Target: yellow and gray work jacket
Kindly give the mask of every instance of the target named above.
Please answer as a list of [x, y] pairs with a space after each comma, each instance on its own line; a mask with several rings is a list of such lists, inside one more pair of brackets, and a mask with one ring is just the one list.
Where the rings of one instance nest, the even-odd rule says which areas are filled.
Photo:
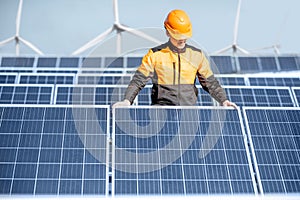
[[135, 73], [125, 93], [125, 99], [129, 100], [132, 103], [139, 92], [147, 83], [148, 81], [152, 80], [153, 86], [151, 95], [152, 101], [152, 105], [179, 105], [183, 106], [188, 105], [195, 105], [197, 100], [198, 91], [195, 85], [196, 77], [197, 77], [203, 89], [209, 93], [212, 97], [220, 103], [222, 103], [227, 99], [224, 91], [217, 80], [214, 76], [209, 64], [209, 62], [201, 50], [187, 44], [184, 49], [177, 49], [169, 40], [168, 42], [157, 47], [150, 49], [147, 54], [143, 57], [142, 62]]

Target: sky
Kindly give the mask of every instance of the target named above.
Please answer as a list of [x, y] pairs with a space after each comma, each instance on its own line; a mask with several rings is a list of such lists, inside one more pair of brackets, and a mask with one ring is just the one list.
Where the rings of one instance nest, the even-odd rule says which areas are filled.
[[[20, 36], [35, 45], [46, 55], [52, 55], [67, 56], [114, 25], [113, 0], [23, 0], [23, 5], [20, 29]], [[153, 0], [149, 1], [135, 0], [118, 0], [119, 22], [131, 28], [142, 30], [153, 29], [163, 36], [159, 40], [167, 40], [163, 28], [163, 23], [169, 11], [176, 9], [181, 9], [187, 12], [193, 24], [193, 35], [192, 40], [198, 44], [210, 54], [233, 44], [234, 27], [238, 4], [238, 0]], [[254, 54], [268, 53], [273, 55], [274, 49], [257, 50], [265, 47], [269, 47], [276, 44], [280, 45], [279, 50], [281, 54], [300, 54], [300, 28], [299, 24], [300, 14], [299, 10], [300, 6], [300, 0], [241, 0], [241, 6], [237, 38], [238, 46]], [[16, 34], [15, 23], [19, 0], [0, 0], [0, 42]], [[0, 54], [15, 54], [14, 42], [0, 46]], [[22, 44], [20, 54], [34, 54], [34, 52]], [[115, 38], [115, 34], [111, 34], [110, 39]], [[139, 46], [138, 40], [132, 40]]]

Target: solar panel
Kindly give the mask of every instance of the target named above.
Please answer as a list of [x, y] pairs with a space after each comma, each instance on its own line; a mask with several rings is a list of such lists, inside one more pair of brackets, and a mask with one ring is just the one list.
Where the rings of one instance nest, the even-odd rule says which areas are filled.
[[66, 74], [60, 73], [61, 74], [42, 73], [20, 73], [19, 76], [19, 83], [22, 84], [73, 84], [74, 78], [75, 75], [70, 73]]
[[278, 107], [266, 108], [244, 107], [243, 109], [246, 120], [246, 125], [250, 141], [250, 145], [252, 149], [252, 154], [254, 157], [255, 165], [260, 191], [265, 194], [278, 193], [300, 193], [300, 144], [299, 130], [300, 130], [300, 108], [284, 108]]
[[260, 67], [259, 66], [257, 57], [250, 57], [246, 56], [248, 57], [238, 57], [240, 71], [243, 72], [257, 72], [261, 71]]
[[113, 111], [112, 154], [112, 195], [179, 195], [212, 194], [253, 194], [257, 193], [247, 144], [242, 126], [241, 115], [239, 111], [231, 109], [208, 107], [154, 107], [145, 106], [141, 107], [117, 108]]
[[274, 76], [272, 77], [268, 76], [266, 77], [248, 77], [249, 82], [251, 86], [290, 86], [288, 87], [296, 86], [300, 86], [300, 78], [298, 77], [282, 77]]
[[245, 81], [246, 76], [242, 75], [235, 75], [237, 74], [231, 75], [222, 75], [216, 74], [215, 76], [219, 81], [221, 85], [236, 85], [245, 86], [246, 84], [246, 79]]
[[77, 74], [77, 84], [92, 85], [97, 85], [101, 84], [108, 85], [127, 85], [130, 83], [132, 76], [131, 74], [107, 74], [101, 73], [103, 74]]
[[249, 86], [224, 86], [228, 99], [229, 99], [237, 104], [237, 105], [242, 106], [276, 106], [291, 107], [295, 106], [295, 103], [291, 92], [289, 87], [271, 87]]
[[0, 73], [0, 84], [11, 84], [15, 83], [17, 75], [17, 73]]
[[300, 106], [300, 87], [292, 87], [291, 90], [292, 88], [292, 92], [294, 96], [295, 102], [296, 100], [296, 104], [299, 108]]
[[88, 57], [83, 59], [81, 64], [81, 68], [100, 68], [102, 65], [103, 67], [102, 62], [102, 58], [100, 57]]
[[[42, 68], [38, 68], [32, 72], [35, 73], [41, 73], [42, 75], [42, 73], [61, 74], [59, 73], [66, 74], [70, 74], [74, 75], [76, 74], [80, 71], [79, 69], [71, 68], [44, 68], [40, 69]], [[21, 73], [25, 73], [27, 72], [23, 72]]]
[[151, 94], [152, 86], [150, 87], [151, 86], [147, 86], [145, 87], [141, 90], [136, 98], [136, 101], [138, 105], [151, 105]]
[[127, 68], [136, 68], [140, 65], [142, 61], [142, 57], [127, 57]]
[[0, 133], [0, 195], [51, 195], [55, 196], [60, 195], [107, 195], [108, 189], [107, 166], [106, 158], [107, 150], [107, 119], [109, 115], [107, 106], [90, 107], [58, 106], [24, 106], [20, 105], [12, 106], [6, 106], [0, 105], [0, 112], [1, 116]]
[[53, 85], [47, 85], [47, 84], [39, 86], [40, 85], [31, 85], [23, 84], [25, 85], [13, 84], [3, 84], [1, 85], [0, 86], [0, 104], [50, 104], [52, 103], [54, 87]]
[[1, 67], [33, 67], [34, 62], [34, 58], [32, 57], [2, 57]]
[[276, 61], [275, 57], [271, 57], [265, 56], [263, 57], [259, 57], [259, 59], [261, 66], [261, 70], [264, 71], [279, 71], [279, 68]]
[[113, 85], [109, 86], [105, 85], [57, 85], [54, 100], [54, 104], [80, 104], [103, 105], [111, 105], [116, 102], [118, 101], [122, 101], [124, 97], [125, 91], [127, 87], [128, 86], [122, 85]]
[[79, 58], [77, 57], [62, 57], [61, 59], [60, 57], [59, 67], [62, 68], [78, 68], [79, 66]]
[[48, 69], [48, 67], [52, 68], [50, 67], [55, 68], [57, 65], [57, 60], [59, 60], [55, 57], [39, 57], [37, 62], [37, 66], [38, 68], [43, 67], [47, 67]]
[[280, 70], [282, 71], [295, 70], [299, 70], [299, 69], [296, 62], [296, 58], [293, 56], [278, 56], [278, 61], [280, 65]]
[[105, 57], [105, 65], [103, 65], [107, 68], [124, 68], [124, 58], [122, 57]]
[[210, 57], [213, 62], [211, 62], [211, 66], [213, 70], [217, 73], [221, 73], [219, 74], [226, 73], [231, 73], [236, 72], [235, 64], [233, 63], [232, 58], [231, 56], [210, 56]]
[[[296, 106], [292, 93], [289, 87], [264, 87], [264, 88], [256, 86], [223, 86], [227, 95], [228, 99], [240, 106], [286, 106], [284, 107]], [[199, 92], [197, 101], [195, 105], [202, 106], [211, 106], [215, 104], [215, 100], [213, 100], [211, 96], [199, 86], [197, 86]], [[136, 99], [138, 105], [151, 105], [151, 86], [149, 85], [142, 89], [138, 95]]]

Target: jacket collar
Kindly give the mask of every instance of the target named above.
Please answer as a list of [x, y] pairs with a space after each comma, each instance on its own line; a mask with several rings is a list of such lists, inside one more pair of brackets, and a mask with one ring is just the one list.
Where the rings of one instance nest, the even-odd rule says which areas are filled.
[[185, 47], [183, 49], [179, 49], [171, 43], [170, 39], [167, 43], [168, 46], [172, 52], [179, 53], [184, 53], [186, 50], [186, 44]]

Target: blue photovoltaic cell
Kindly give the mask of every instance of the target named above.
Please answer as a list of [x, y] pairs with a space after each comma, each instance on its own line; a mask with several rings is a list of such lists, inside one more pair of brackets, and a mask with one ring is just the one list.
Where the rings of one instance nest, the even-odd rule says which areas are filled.
[[[107, 192], [107, 172], [105, 161], [101, 162], [94, 156], [97, 155], [106, 158], [107, 116], [107, 107], [88, 108], [62, 107], [7, 107], [1, 106], [0, 111], [1, 118], [0, 129], [0, 194], [3, 195], [55, 195], [72, 195], [76, 194], [83, 195], [105, 195]], [[93, 112], [97, 116], [96, 120], [90, 116]], [[101, 126], [102, 133], [99, 131]]]
[[78, 68], [79, 66], [79, 58], [75, 57], [62, 57], [61, 59], [60, 57], [59, 67], [62, 68]]
[[275, 57], [259, 57], [260, 62], [261, 66], [261, 70], [264, 71], [278, 71], [277, 63], [276, 62]]
[[61, 85], [57, 87], [57, 92], [55, 102], [57, 104], [80, 104], [103, 105], [110, 105], [118, 101], [123, 101], [126, 88], [124, 85], [123, 87], [107, 86], [102, 87], [93, 85], [89, 86], [88, 85], [82, 86], [65, 86]]
[[274, 106], [293, 107], [294, 105], [293, 99], [290, 93], [289, 88], [285, 87], [263, 87], [265, 88], [259, 87], [236, 87], [224, 86], [228, 99], [229, 99], [234, 102], [238, 105], [241, 106]]
[[152, 87], [144, 87], [139, 93], [137, 97], [136, 98], [139, 106], [140, 105], [151, 105], [152, 101], [151, 100], [151, 95]]
[[238, 57], [240, 69], [241, 72], [258, 72], [260, 71], [260, 67], [259, 66], [257, 57]]
[[123, 62], [124, 58], [122, 57], [105, 57], [105, 67], [110, 68], [124, 68], [124, 66]]
[[38, 74], [39, 75], [30, 74], [22, 75], [21, 73], [19, 81], [20, 84], [73, 84], [74, 76], [75, 75], [58, 75], [48, 74], [50, 75]]
[[300, 108], [267, 108], [249, 108], [245, 107], [244, 112], [247, 119], [247, 127], [249, 136], [251, 139], [251, 144], [256, 161], [255, 165], [258, 176], [259, 184], [262, 193], [300, 193], [300, 137], [299, 133], [300, 129]]
[[197, 107], [180, 109], [179, 107], [168, 108], [156, 107], [133, 107], [129, 108], [119, 108], [115, 110], [115, 116], [113, 136], [114, 145], [112, 150], [113, 155], [112, 192], [113, 195], [173, 195], [177, 194], [181, 195], [210, 194], [255, 194], [256, 190], [253, 184], [253, 177], [247, 144], [245, 143], [243, 130], [241, 126], [240, 116], [237, 110], [230, 109], [216, 109], [208, 107]]
[[300, 86], [300, 78], [298, 77], [249, 77], [249, 82], [251, 86], [286, 86], [291, 87], [296, 86]]
[[294, 97], [295, 97], [296, 103], [299, 108], [300, 106], [300, 87], [293, 87], [292, 89]]
[[290, 56], [279, 56], [278, 59], [278, 61], [280, 65], [280, 70], [284, 71], [291, 70], [297, 70], [299, 69], [296, 62], [296, 57]]
[[127, 68], [136, 68], [140, 65], [142, 61], [142, 57], [128, 57], [127, 60]]
[[101, 67], [101, 63], [102, 59], [101, 57], [87, 57], [88, 58], [84, 58], [82, 61], [81, 68], [97, 68]]
[[112, 75], [106, 74], [88, 75], [81, 74], [77, 76], [77, 84], [92, 85], [97, 85], [101, 84], [106, 85], [128, 85], [130, 82], [132, 75], [126, 74], [127, 75], [123, 75], [118, 74]]
[[221, 73], [219, 74], [226, 73], [231, 73], [236, 72], [235, 64], [233, 62], [231, 56], [210, 56], [210, 57], [213, 62], [211, 62], [211, 66], [213, 70], [217, 73]]
[[246, 85], [245, 80], [245, 78], [243, 77], [232, 77], [220, 76], [216, 76], [219, 81], [221, 85], [235, 85], [244, 86]]
[[0, 85], [0, 103], [3, 104], [49, 104], [52, 102], [53, 92], [53, 86], [46, 85], [42, 86], [38, 86], [18, 85]]
[[204, 89], [200, 88], [199, 87], [198, 92], [199, 92], [196, 104], [198, 105], [196, 106], [211, 106], [215, 103], [212, 102], [214, 101], [213, 99]]
[[33, 67], [34, 59], [35, 58], [29, 57], [2, 57], [1, 67]]
[[11, 84], [15, 83], [16, 75], [17, 74], [11, 74], [5, 73], [7, 74], [0, 74], [0, 84]]
[[37, 67], [47, 67], [52, 68], [50, 67], [54, 68], [56, 67], [57, 59], [56, 57], [48, 58], [44, 57], [40, 57], [39, 59], [38, 57]]
[[[235, 103], [240, 106], [282, 106], [289, 107], [294, 106], [294, 102], [289, 90], [287, 87], [273, 87], [275, 88], [270, 87], [262, 89], [263, 88], [255, 88], [244, 86], [237, 87], [231, 86], [224, 86], [224, 88], [228, 98]], [[138, 105], [151, 105], [151, 87], [147, 86], [141, 90], [137, 97], [137, 101]], [[212, 97], [205, 91], [201, 87], [197, 90], [199, 91], [198, 98], [196, 105], [201, 106], [210, 106], [214, 105]]]

